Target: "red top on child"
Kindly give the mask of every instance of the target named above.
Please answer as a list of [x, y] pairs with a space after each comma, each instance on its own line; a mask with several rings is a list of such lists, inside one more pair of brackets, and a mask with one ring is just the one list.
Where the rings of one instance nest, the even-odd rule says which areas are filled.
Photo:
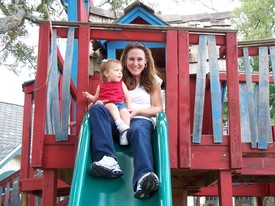
[[124, 95], [122, 87], [122, 80], [118, 82], [104, 82], [100, 83], [100, 87], [99, 100], [108, 100], [108, 103], [123, 102], [124, 102]]

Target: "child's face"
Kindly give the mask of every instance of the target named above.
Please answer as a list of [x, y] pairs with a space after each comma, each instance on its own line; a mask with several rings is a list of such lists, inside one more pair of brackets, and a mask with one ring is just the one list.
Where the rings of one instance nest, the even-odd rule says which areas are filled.
[[120, 64], [116, 64], [116, 65], [112, 67], [107, 71], [106, 70], [105, 76], [106, 76], [108, 81], [111, 82], [119, 82], [122, 78], [123, 74], [122, 76], [122, 66]]

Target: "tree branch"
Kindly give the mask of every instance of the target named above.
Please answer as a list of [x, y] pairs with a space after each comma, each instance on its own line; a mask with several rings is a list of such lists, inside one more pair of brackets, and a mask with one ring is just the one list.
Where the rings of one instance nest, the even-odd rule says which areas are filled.
[[[30, 13], [29, 13], [23, 8], [19, 6], [15, 9], [15, 13], [2, 18], [0, 18], [0, 34], [4, 34], [11, 30], [12, 30], [16, 29], [24, 24], [24, 20], [27, 20], [33, 23], [37, 23], [41, 18], [35, 16]], [[2, 6], [4, 6], [4, 5], [0, 3], [0, 7], [4, 14], [4, 12]]]

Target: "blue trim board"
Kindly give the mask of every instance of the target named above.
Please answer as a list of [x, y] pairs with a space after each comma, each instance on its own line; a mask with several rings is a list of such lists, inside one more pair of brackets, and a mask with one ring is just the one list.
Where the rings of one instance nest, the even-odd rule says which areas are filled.
[[[129, 24], [137, 18], [140, 17], [151, 25], [160, 25], [164, 26], [168, 25], [168, 24], [157, 17], [150, 12], [147, 11], [147, 10], [140, 6], [138, 6], [134, 8], [129, 12], [118, 20], [117, 19], [116, 23], [121, 24]], [[112, 58], [110, 57], [109, 56], [109, 52], [111, 56], [113, 56], [112, 52], [110, 52], [108, 51], [110, 48], [114, 48], [118, 49], [123, 48], [127, 45], [127, 42], [123, 44], [123, 43], [119, 42], [121, 43], [117, 44], [118, 47], [113, 47], [114, 43], [115, 42], [108, 42], [105, 40], [102, 40], [98, 41], [100, 45], [105, 52], [107, 48], [107, 54], [108, 58]], [[165, 48], [165, 44], [151, 43], [146, 43], [146, 46], [149, 48]], [[105, 44], [107, 42], [107, 47], [106, 49]], [[112, 46], [109, 46], [109, 44], [112, 44]]]
[[[124, 49], [125, 46], [129, 43], [131, 42], [128, 41], [118, 41], [114, 42], [108, 42], [107, 48], [108, 50], [111, 49]], [[146, 42], [139, 42], [145, 45], [146, 47], [151, 48], [165, 48], [166, 46], [166, 44], [164, 43], [147, 42]]]
[[[130, 41], [117, 41], [115, 42], [108, 42], [107, 45], [107, 58], [110, 58], [115, 59], [116, 57], [116, 50], [119, 49], [124, 49], [125, 47], [129, 42]], [[145, 42], [140, 42], [143, 43], [145, 45], [149, 48], [165, 48], [166, 46], [166, 44], [164, 43]]]
[[168, 25], [168, 24], [157, 17], [151, 13], [149, 12], [145, 9], [142, 7], [138, 6], [136, 7], [125, 15], [126, 16], [121, 17], [116, 23], [129, 24], [138, 17], [140, 17], [149, 23], [149, 24], [154, 25], [161, 25], [165, 26]]
[[1, 181], [6, 178], [17, 171], [14, 170], [11, 170], [3, 172], [0, 176], [0, 181]]

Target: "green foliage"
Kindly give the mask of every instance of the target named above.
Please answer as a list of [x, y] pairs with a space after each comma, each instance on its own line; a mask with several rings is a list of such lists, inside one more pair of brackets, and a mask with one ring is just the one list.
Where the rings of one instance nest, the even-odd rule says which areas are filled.
[[240, 0], [241, 6], [237, 8], [233, 11], [237, 18], [233, 20], [233, 22], [239, 31], [238, 33], [241, 40], [248, 40], [263, 39], [270, 38], [274, 37], [275, 33], [275, 0]]
[[[29, 70], [30, 75], [31, 74], [35, 73], [37, 60], [36, 59], [37, 55], [35, 49], [37, 46], [38, 42], [34, 42], [34, 31], [38, 37], [37, 20], [40, 19], [46, 19], [57, 20], [64, 20], [64, 9], [59, 0], [46, 0], [39, 3], [41, 1], [35, 1], [36, 3], [29, 4], [26, 0], [0, 0], [0, 9], [4, 17], [1, 19], [6, 19], [8, 23], [15, 25], [13, 27], [9, 27], [8, 31], [0, 34], [0, 65], [5, 67], [17, 74], [18, 74], [23, 70]], [[17, 11], [23, 12], [24, 16], [20, 19], [16, 18]], [[1, 25], [2, 28], [7, 25]]]
[[[233, 24], [238, 30], [238, 40], [257, 40], [271, 38], [275, 37], [275, 0], [239, 0], [241, 5], [233, 11], [236, 17], [236, 18], [231, 20]], [[275, 101], [274, 86], [270, 84], [270, 107], [271, 117], [272, 119], [275, 112]], [[258, 56], [253, 56], [255, 57], [250, 57], [250, 63], [252, 71], [255, 72], [259, 71], [259, 60]], [[239, 68], [239, 71], [244, 71], [244, 64], [243, 59], [240, 59], [238, 64]], [[225, 117], [227, 112], [227, 106], [226, 103], [223, 110]]]
[[125, 8], [123, 7], [128, 6], [129, 2], [129, 0], [108, 0], [108, 2], [111, 6], [111, 10], [113, 11], [122, 10], [122, 8]]
[[109, 8], [109, 10], [114, 11], [114, 12], [123, 10], [124, 8], [128, 6], [131, 1], [132, 0], [102, 0], [100, 4], [99, 3], [98, 7], [103, 7], [108, 6]]

